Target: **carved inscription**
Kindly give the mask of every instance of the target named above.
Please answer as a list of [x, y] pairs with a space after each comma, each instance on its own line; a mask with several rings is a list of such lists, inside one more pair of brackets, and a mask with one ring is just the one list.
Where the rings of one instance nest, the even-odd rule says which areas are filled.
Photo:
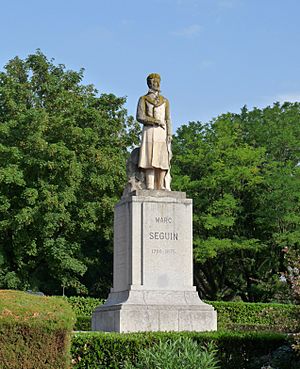
[[155, 217], [156, 223], [159, 223], [168, 224], [172, 223], [172, 218], [170, 217]]
[[[152, 232], [149, 232], [149, 239], [151, 240], [178, 241], [179, 239], [179, 234], [176, 232], [154, 231], [150, 231]], [[177, 251], [173, 248], [153, 248], [150, 252], [154, 255], [175, 255]], [[162, 226], [166, 226], [173, 223], [173, 221], [172, 217], [166, 216], [164, 217], [158, 216], [154, 218], [156, 224], [160, 224], [160, 229], [161, 227]]]
[[157, 255], [160, 254], [160, 255], [163, 254], [176, 254], [176, 250], [174, 249], [152, 249], [152, 253]]
[[151, 240], [155, 239], [156, 240], [166, 240], [177, 241], [178, 239], [178, 233], [176, 232], [150, 232], [149, 235], [149, 239]]

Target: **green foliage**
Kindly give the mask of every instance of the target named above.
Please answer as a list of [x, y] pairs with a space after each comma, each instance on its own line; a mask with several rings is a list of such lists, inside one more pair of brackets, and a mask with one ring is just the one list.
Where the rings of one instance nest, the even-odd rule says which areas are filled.
[[91, 318], [92, 314], [96, 307], [104, 303], [105, 300], [96, 298], [77, 296], [70, 297], [65, 297], [66, 300], [71, 306], [76, 315], [76, 319], [75, 330], [87, 331], [91, 331]]
[[287, 304], [261, 303], [229, 302], [224, 302], [216, 301], [207, 303], [212, 304], [217, 311], [218, 323], [218, 329], [229, 331], [260, 331], [296, 333], [300, 331], [300, 305]]
[[77, 315], [76, 318], [76, 323], [74, 327], [74, 330], [79, 331], [91, 331], [92, 327], [91, 322], [91, 316]]
[[271, 353], [269, 356], [265, 355], [253, 360], [252, 364], [249, 369], [264, 368], [268, 368], [289, 369], [300, 369], [300, 362], [292, 348], [288, 345], [283, 345]]
[[300, 147], [300, 103], [284, 103], [261, 109], [248, 110], [244, 107], [240, 114], [223, 114], [208, 124], [193, 122], [179, 128], [173, 142], [173, 188], [187, 193], [194, 201], [194, 232], [195, 280], [202, 297], [214, 300], [220, 299], [225, 300], [240, 298], [245, 301], [294, 301], [288, 283], [282, 282], [279, 278], [281, 274], [287, 271], [288, 266], [282, 251], [285, 247], [300, 251], [300, 216]]
[[74, 368], [79, 369], [81, 368], [98, 369], [121, 368], [127, 359], [133, 361], [140, 350], [146, 346], [146, 337], [138, 334], [126, 334], [91, 332], [87, 332], [83, 333], [77, 333], [73, 335], [71, 348], [72, 362]]
[[287, 282], [291, 288], [293, 298], [298, 304], [300, 301], [300, 251], [296, 251], [285, 246], [284, 250], [285, 256], [284, 256], [288, 266], [286, 271], [283, 275]]
[[7, 290], [0, 290], [0, 369], [13, 369], [22, 367], [24, 369], [46, 369], [69, 368], [70, 335], [75, 321], [75, 316], [70, 307], [62, 298], [38, 296], [23, 292]]
[[[287, 336], [282, 334], [254, 333], [235, 333], [223, 332], [201, 333], [191, 332], [171, 333], [161, 332], [128, 334], [106, 333], [89, 333], [77, 333], [73, 336], [72, 343], [72, 359], [73, 367], [77, 369], [83, 368], [96, 369], [120, 368], [124, 367], [126, 362], [131, 362], [132, 365], [138, 365], [139, 354], [142, 350], [151, 348], [156, 345], [168, 345], [167, 342], [176, 341], [189, 338], [198, 345], [200, 352], [203, 345], [213, 344], [217, 351], [217, 358], [222, 369], [234, 369], [239, 368], [248, 369], [261, 368], [262, 365], [270, 363], [270, 360], [277, 349], [283, 346], [291, 346]], [[293, 368], [298, 368], [295, 363], [297, 362], [294, 356], [288, 356], [285, 364]], [[259, 367], [252, 364], [259, 360], [263, 364]], [[176, 342], [171, 346], [176, 348]]]
[[111, 281], [111, 261], [113, 208], [121, 193], [125, 179], [125, 162], [128, 148], [137, 140], [137, 125], [124, 109], [125, 98], [118, 98], [111, 94], [98, 95], [93, 85], [82, 85], [83, 70], [77, 72], [66, 69], [64, 65], [55, 65], [39, 51], [24, 60], [16, 58], [8, 62], [0, 76], [0, 287], [39, 290], [53, 294], [68, 291], [96, 294], [106, 293]]
[[105, 300], [103, 299], [89, 297], [77, 296], [73, 296], [69, 297], [65, 297], [66, 301], [71, 305], [73, 311], [75, 312], [76, 316], [91, 316], [96, 307], [103, 304]]
[[192, 369], [217, 369], [216, 351], [211, 343], [208, 343], [207, 347], [201, 347], [200, 350], [198, 346], [191, 338], [179, 337], [178, 339], [165, 341], [159, 340], [158, 343], [147, 349], [141, 350], [138, 354], [137, 361], [135, 365], [128, 361], [125, 364], [125, 369], [131, 369], [138, 368], [142, 369], [146, 368], [169, 369], [185, 368]]
[[295, 341], [293, 345], [293, 348], [297, 354], [300, 360], [300, 333], [296, 334], [298, 335], [295, 335], [294, 339]]

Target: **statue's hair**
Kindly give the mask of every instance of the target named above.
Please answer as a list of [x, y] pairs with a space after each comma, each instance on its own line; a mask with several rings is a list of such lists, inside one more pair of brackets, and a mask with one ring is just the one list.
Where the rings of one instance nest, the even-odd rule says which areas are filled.
[[155, 73], [152, 73], [148, 75], [147, 78], [147, 82], [148, 84], [149, 80], [156, 78], [160, 80], [161, 80], [161, 78], [159, 74]]

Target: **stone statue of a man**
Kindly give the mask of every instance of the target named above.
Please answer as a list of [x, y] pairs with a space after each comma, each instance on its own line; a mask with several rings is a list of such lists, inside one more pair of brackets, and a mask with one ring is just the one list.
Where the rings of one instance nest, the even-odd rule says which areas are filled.
[[143, 124], [142, 142], [140, 147], [138, 167], [142, 169], [145, 173], [147, 189], [170, 190], [170, 183], [171, 179], [170, 174], [171, 144], [172, 136], [169, 103], [167, 99], [160, 94], [160, 75], [152, 73], [147, 78], [147, 82], [149, 89], [148, 93], [139, 99], [136, 120]]

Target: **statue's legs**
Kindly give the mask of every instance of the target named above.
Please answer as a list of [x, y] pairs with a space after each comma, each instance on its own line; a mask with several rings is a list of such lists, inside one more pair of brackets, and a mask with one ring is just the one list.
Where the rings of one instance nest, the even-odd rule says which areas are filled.
[[155, 168], [155, 188], [159, 190], [164, 190], [165, 188], [165, 184], [164, 182], [165, 176], [167, 172], [166, 170], [162, 170], [162, 169]]
[[169, 169], [166, 173], [164, 180], [165, 189], [168, 191], [171, 191], [171, 185], [170, 187], [171, 182], [171, 178], [170, 171]]
[[163, 190], [165, 189], [165, 184], [164, 182], [167, 171], [166, 170], [162, 170], [158, 168], [153, 168], [155, 169], [146, 169], [145, 171], [146, 181], [146, 185], [147, 189], [152, 190], [152, 189]]
[[146, 169], [145, 172], [146, 181], [146, 185], [147, 189], [151, 190], [154, 189], [154, 177], [155, 177], [154, 173], [154, 169]]

